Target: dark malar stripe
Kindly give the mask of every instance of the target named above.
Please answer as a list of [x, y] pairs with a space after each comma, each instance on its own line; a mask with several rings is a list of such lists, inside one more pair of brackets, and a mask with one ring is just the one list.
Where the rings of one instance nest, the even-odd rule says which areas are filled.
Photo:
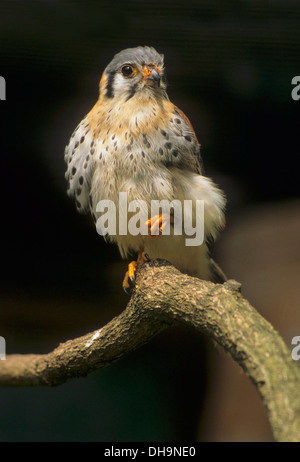
[[137, 83], [133, 85], [132, 86], [129, 91], [126, 100], [127, 101], [132, 98], [135, 94], [137, 89], [138, 84]]
[[106, 93], [106, 97], [108, 98], [112, 98], [114, 97], [113, 86], [114, 78], [116, 71], [112, 71], [108, 73], [106, 88], [105, 87]]

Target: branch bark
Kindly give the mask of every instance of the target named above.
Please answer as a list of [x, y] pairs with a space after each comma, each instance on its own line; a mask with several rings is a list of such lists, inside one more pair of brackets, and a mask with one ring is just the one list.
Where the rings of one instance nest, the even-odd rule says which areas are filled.
[[281, 337], [265, 319], [260, 315], [240, 293], [240, 283], [230, 280], [223, 284], [216, 284], [187, 276], [182, 274], [167, 262], [157, 260], [145, 265], [137, 275], [136, 288], [125, 310], [101, 329], [76, 339], [61, 344], [53, 351], [45, 355], [8, 355], [6, 360], [0, 362], [0, 386], [48, 386], [59, 385], [74, 377], [86, 376], [89, 372], [107, 366], [147, 342], [166, 327], [176, 323], [188, 325], [206, 334], [222, 346], [243, 369], [257, 388], [266, 410], [275, 438], [279, 441], [300, 441], [300, 371]]

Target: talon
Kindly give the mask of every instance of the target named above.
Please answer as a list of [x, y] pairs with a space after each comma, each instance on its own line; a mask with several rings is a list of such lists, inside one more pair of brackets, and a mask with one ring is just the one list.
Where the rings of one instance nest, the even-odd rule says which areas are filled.
[[140, 253], [139, 251], [136, 268], [139, 269], [142, 265], [143, 264], [150, 261], [150, 257], [143, 251], [141, 251]]
[[128, 270], [125, 275], [122, 285], [125, 292], [126, 293], [129, 295], [130, 295], [135, 285], [135, 274], [136, 270], [137, 262], [134, 261], [128, 264]]
[[129, 284], [127, 288], [124, 284], [124, 281], [123, 283], [123, 288], [124, 292], [128, 295], [131, 295], [131, 293], [133, 289], [134, 288], [129, 286]]
[[135, 284], [135, 277], [130, 275], [128, 270], [125, 274], [122, 285], [123, 289], [127, 295], [131, 295], [133, 288], [134, 290]]
[[131, 295], [132, 291], [135, 286], [135, 276], [136, 272], [142, 265], [150, 260], [149, 256], [144, 251], [140, 251], [138, 255], [137, 261], [132, 261], [128, 266], [128, 270], [125, 275], [122, 285], [124, 290], [126, 294]]

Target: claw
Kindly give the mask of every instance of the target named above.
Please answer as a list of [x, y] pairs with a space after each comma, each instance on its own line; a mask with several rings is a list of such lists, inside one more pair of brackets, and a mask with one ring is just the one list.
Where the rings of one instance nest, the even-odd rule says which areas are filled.
[[131, 295], [133, 288], [134, 290], [135, 284], [135, 275], [137, 270], [146, 262], [150, 261], [149, 255], [142, 251], [138, 254], [137, 262], [133, 261], [128, 265], [128, 270], [125, 275], [122, 285], [124, 290], [126, 294]]
[[123, 285], [123, 289], [126, 294], [130, 296], [132, 291], [132, 289], [128, 288]]
[[127, 271], [123, 280], [122, 286], [124, 291], [127, 295], [131, 295], [133, 288], [134, 290], [135, 284], [135, 278], [131, 276], [129, 276], [129, 272]]
[[150, 261], [150, 256], [149, 258], [148, 254], [143, 251], [141, 251], [140, 253], [139, 251], [137, 262], [136, 261], [138, 270], [142, 265], [143, 264]]

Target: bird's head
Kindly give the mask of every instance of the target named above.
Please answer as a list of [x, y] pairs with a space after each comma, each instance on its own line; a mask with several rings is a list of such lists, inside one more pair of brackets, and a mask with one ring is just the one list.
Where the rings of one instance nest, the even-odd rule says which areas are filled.
[[145, 92], [151, 92], [158, 95], [165, 95], [166, 83], [164, 72], [164, 68], [163, 55], [160, 55], [153, 47], [137, 47], [124, 50], [115, 55], [113, 59], [106, 68], [100, 82], [100, 92], [101, 98], [109, 99], [121, 97], [127, 101], [136, 95]]

